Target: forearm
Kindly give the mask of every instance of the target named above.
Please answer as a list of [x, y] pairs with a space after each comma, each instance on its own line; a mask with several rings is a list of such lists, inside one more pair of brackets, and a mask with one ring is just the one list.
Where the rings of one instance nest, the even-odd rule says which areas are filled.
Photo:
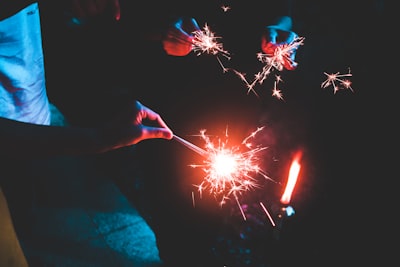
[[57, 126], [46, 126], [20, 122], [3, 118], [0, 118], [0, 155], [12, 157], [50, 156], [59, 155], [80, 155], [98, 153], [108, 150], [102, 137], [98, 130], [87, 128]]

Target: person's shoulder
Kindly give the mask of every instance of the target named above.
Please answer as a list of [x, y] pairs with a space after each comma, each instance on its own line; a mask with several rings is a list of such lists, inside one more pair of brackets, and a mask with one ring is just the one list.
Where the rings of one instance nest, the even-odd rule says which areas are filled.
[[5, 19], [15, 14], [24, 8], [33, 3], [37, 2], [39, 1], [31, 0], [8, 0], [4, 1], [0, 1], [0, 22]]

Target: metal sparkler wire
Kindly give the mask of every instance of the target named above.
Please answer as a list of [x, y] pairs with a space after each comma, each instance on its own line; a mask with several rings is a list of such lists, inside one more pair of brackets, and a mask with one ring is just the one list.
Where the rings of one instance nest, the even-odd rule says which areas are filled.
[[197, 146], [182, 138], [174, 134], [173, 137], [173, 139], [177, 141], [193, 151], [205, 157], [208, 155], [207, 151]]

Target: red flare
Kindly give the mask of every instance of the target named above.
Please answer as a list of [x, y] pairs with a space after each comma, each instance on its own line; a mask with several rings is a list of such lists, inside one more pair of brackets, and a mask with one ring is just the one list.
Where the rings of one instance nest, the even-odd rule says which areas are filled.
[[285, 205], [289, 205], [293, 191], [297, 181], [301, 166], [300, 161], [302, 154], [301, 152], [297, 152], [292, 162], [289, 172], [287, 183], [284, 192], [281, 197], [280, 202]]

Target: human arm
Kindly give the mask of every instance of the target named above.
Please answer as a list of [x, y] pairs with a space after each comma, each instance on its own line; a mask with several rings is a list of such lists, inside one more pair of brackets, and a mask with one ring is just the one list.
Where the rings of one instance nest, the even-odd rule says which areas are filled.
[[[135, 101], [133, 105], [128, 106], [116, 119], [107, 124], [102, 127], [92, 128], [65, 126], [47, 126], [21, 122], [0, 117], [0, 155], [19, 158], [23, 157], [65, 155], [76, 155], [93, 154], [105, 152], [115, 149], [136, 144], [144, 140], [156, 138], [172, 139], [172, 132], [160, 116], [155, 112], [138, 101]], [[151, 126], [145, 125], [146, 122], [155, 123]]]
[[[281, 45], [287, 45], [294, 41], [298, 36], [295, 32], [292, 31], [292, 18], [289, 16], [282, 16], [272, 25], [267, 26], [261, 38], [261, 47], [262, 51], [268, 55], [274, 55], [277, 48]], [[283, 64], [284, 68], [288, 70], [292, 70], [296, 69], [297, 65], [295, 58], [297, 47], [295, 47], [290, 53], [288, 58], [283, 58]]]

